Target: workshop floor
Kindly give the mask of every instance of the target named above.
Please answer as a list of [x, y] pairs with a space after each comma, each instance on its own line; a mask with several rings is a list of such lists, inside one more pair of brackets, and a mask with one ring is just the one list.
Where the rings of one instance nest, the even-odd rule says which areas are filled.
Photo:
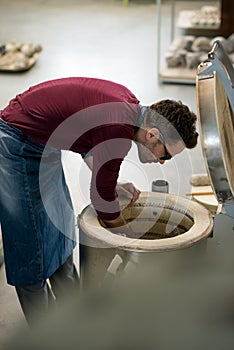
[[[90, 76], [108, 79], [124, 84], [136, 94], [143, 104], [148, 104], [163, 98], [181, 99], [184, 103], [188, 104], [192, 110], [196, 111], [196, 94], [194, 85], [164, 84], [158, 84], [157, 71], [157, 6], [153, 0], [131, 0], [128, 7], [123, 7], [122, 0], [44, 0], [38, 1], [16, 0], [1, 0], [0, 20], [1, 24], [0, 42], [18, 41], [39, 43], [43, 46], [43, 50], [35, 66], [25, 73], [15, 74], [0, 73], [0, 110], [4, 107], [12, 97], [32, 85], [44, 80], [68, 76]], [[0, 270], [0, 348], [15, 330], [19, 322], [23, 320], [23, 316], [17, 300], [14, 288], [6, 284], [4, 266]], [[185, 153], [187, 158], [178, 158], [177, 168], [183, 169], [185, 178], [179, 184], [170, 183], [174, 176], [173, 172], [169, 165], [165, 165], [163, 176], [169, 175], [169, 181], [172, 191], [184, 195], [189, 186], [189, 178], [191, 174], [205, 172], [200, 144], [196, 149]], [[77, 215], [88, 201], [86, 192], [80, 194], [81, 201], [77, 201], [76, 191], [80, 191], [75, 169], [78, 156], [69, 154], [65, 158], [65, 166]], [[170, 2], [163, 2], [161, 39], [163, 44], [160, 56], [163, 57], [163, 53], [170, 43]], [[153, 169], [146, 165], [144, 171], [149, 173], [148, 182], [158, 177], [162, 177], [161, 170]], [[143, 180], [137, 185], [141, 188], [146, 190]], [[198, 8], [203, 2], [194, 4], [192, 1], [191, 6]], [[184, 164], [188, 164], [188, 173]], [[129, 178], [134, 175], [129, 172]]]

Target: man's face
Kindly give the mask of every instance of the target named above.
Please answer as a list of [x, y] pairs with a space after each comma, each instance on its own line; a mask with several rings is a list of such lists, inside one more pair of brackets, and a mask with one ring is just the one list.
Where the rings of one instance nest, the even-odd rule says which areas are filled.
[[159, 162], [160, 164], [164, 164], [165, 160], [160, 158], [165, 157], [166, 153], [171, 155], [173, 157], [183, 151], [185, 148], [184, 142], [181, 140], [176, 143], [171, 145], [169, 144], [165, 144], [165, 145], [158, 139], [155, 141], [151, 140], [147, 140], [143, 143], [141, 143], [137, 142], [138, 151], [138, 155], [141, 162], [144, 163], [155, 163]]

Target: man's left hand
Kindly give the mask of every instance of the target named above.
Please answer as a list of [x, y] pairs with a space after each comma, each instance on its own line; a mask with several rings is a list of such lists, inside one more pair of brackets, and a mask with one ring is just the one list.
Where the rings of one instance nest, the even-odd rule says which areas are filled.
[[130, 201], [130, 205], [136, 202], [137, 198], [138, 199], [141, 192], [140, 190], [135, 187], [132, 183], [118, 183], [116, 187], [116, 190], [119, 197], [121, 197], [128, 198]]

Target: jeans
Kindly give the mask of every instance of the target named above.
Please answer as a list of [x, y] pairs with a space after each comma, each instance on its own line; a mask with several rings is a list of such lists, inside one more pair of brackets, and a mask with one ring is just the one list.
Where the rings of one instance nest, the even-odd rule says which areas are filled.
[[37, 322], [44, 319], [55, 306], [62, 305], [67, 298], [69, 294], [75, 290], [79, 287], [79, 281], [78, 276], [75, 265], [73, 263], [73, 259], [72, 254], [61, 267], [60, 267], [49, 277], [50, 287], [46, 280], [41, 282], [34, 285], [28, 286], [15, 287], [18, 297], [27, 322], [29, 326], [33, 326]]
[[66, 183], [61, 160], [61, 150], [43, 146], [25, 135], [18, 129], [0, 120], [0, 217], [7, 282], [16, 286], [25, 286], [43, 284], [46, 279], [53, 275], [58, 268], [64, 264], [67, 259], [72, 253], [75, 246], [75, 219], [70, 195]]

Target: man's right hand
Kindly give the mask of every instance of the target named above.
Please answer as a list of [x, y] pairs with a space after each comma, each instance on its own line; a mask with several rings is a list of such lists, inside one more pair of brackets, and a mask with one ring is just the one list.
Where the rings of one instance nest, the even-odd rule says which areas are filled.
[[138, 239], [139, 237], [139, 232], [138, 234], [133, 231], [128, 223], [127, 223], [122, 214], [115, 219], [113, 220], [105, 220], [99, 219], [100, 224], [104, 227], [111, 231], [112, 233], [128, 237], [129, 238], [133, 238]]

